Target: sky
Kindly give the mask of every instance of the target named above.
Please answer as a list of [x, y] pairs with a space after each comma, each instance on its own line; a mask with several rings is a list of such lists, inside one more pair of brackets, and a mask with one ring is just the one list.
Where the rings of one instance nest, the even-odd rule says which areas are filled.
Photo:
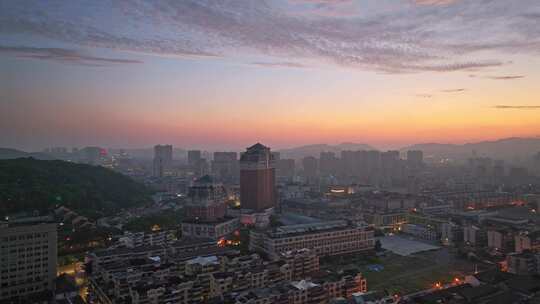
[[206, 149], [239, 149], [259, 141], [276, 149], [307, 144], [351, 142], [366, 143], [379, 148], [395, 148], [422, 142], [461, 143], [510, 137], [535, 137], [540, 135], [540, 0], [270, 0], [94, 1], [0, 1], [0, 146], [29, 150], [58, 146], [149, 147], [159, 143], [169, 143], [179, 147]]

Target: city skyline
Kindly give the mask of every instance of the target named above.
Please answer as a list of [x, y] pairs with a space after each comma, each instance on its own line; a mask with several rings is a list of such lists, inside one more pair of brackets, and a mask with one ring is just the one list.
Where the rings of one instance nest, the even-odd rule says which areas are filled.
[[281, 0], [264, 2], [229, 1], [134, 2], [1, 2], [0, 7], [0, 67], [0, 146], [31, 150], [54, 146], [150, 147], [159, 142], [208, 150], [240, 150], [259, 140], [276, 149], [319, 143], [359, 142], [386, 149], [427, 142], [462, 143], [511, 137], [538, 137], [540, 133], [538, 93], [540, 32], [537, 28], [540, 5], [532, 0], [510, 3], [503, 1], [430, 0], [368, 1]]

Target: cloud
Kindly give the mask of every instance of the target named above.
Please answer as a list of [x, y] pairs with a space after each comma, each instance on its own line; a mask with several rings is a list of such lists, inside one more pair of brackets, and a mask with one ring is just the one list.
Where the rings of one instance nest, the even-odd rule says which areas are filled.
[[429, 98], [431, 98], [434, 96], [431, 94], [417, 94], [414, 96], [421, 98], [427, 98], [425, 99]]
[[74, 50], [59, 48], [43, 48], [20, 46], [0, 46], [0, 54], [5, 54], [14, 56], [18, 58], [23, 58], [45, 60], [55, 61], [65, 63], [88, 66], [106, 66], [122, 64], [133, 64], [142, 63], [142, 61], [137, 60], [101, 57], [86, 55]]
[[512, 105], [497, 105], [492, 108], [501, 109], [516, 109], [531, 110], [540, 109], [540, 106], [521, 105], [516, 106]]
[[305, 65], [300, 63], [292, 62], [252, 62], [251, 64], [256, 66], [265, 67], [275, 67], [294, 68], [303, 68], [308, 67]]
[[487, 78], [495, 80], [512, 80], [525, 78], [525, 76], [521, 75], [508, 75], [504, 76], [488, 76]]
[[333, 4], [351, 3], [354, 1], [350, 0], [290, 0], [290, 2], [297, 3], [307, 3], [326, 4], [330, 5]]
[[311, 14], [319, 16], [331, 17], [335, 17], [352, 16], [357, 13], [361, 6], [353, 0], [289, 0], [288, 3], [295, 5], [300, 5], [307, 9], [292, 15], [303, 15], [305, 16]]
[[457, 93], [466, 91], [466, 89], [464, 88], [459, 88], [457, 89], [449, 89], [441, 90], [441, 92], [446, 93]]
[[421, 5], [448, 5], [457, 2], [457, 0], [415, 0], [414, 3]]
[[540, 54], [540, 33], [535, 16], [540, 10], [540, 2], [536, 0], [523, 0], [508, 6], [508, 0], [446, 1], [441, 0], [391, 1], [367, 0], [359, 2], [343, 0], [300, 0], [280, 1], [224, 0], [145, 1], [141, 0], [105, 2], [92, 2], [90, 7], [75, 0], [55, 3], [53, 10], [44, 1], [9, 1], [0, 5], [0, 35], [23, 35], [89, 47], [96, 47], [161, 55], [190, 56], [216, 56], [233, 57], [243, 55], [267, 56], [282, 61], [300, 61], [307, 60], [349, 68], [374, 70], [392, 73], [474, 71], [508, 64], [507, 54]]
[[495, 67], [500, 66], [504, 64], [503, 62], [495, 61], [484, 61], [480, 62], [457, 62], [453, 63], [433, 64], [421, 64], [417, 65], [409, 64], [404, 64], [400, 66], [404, 71], [426, 71], [441, 72], [464, 71], [471, 71], [489, 67]]

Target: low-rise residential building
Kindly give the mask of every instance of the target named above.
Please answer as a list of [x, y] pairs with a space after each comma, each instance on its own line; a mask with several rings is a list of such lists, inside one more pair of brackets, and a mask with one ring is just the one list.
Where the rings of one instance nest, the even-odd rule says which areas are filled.
[[351, 299], [353, 294], [361, 292], [367, 292], [367, 282], [360, 272], [352, 270], [338, 273], [327, 271], [322, 271], [317, 273], [312, 276], [312, 281], [317, 284], [321, 285], [327, 293], [329, 299], [342, 298]]
[[378, 229], [396, 229], [403, 224], [407, 223], [408, 216], [406, 210], [393, 210], [389, 211], [381, 210], [374, 210], [370, 211], [366, 211], [362, 214], [367, 223], [372, 225]]
[[239, 294], [235, 297], [233, 302], [239, 304], [268, 304], [272, 303], [285, 304], [324, 304], [328, 303], [333, 299], [339, 298], [351, 300], [354, 294], [367, 292], [367, 286], [365, 280], [360, 273], [355, 274], [349, 273], [345, 274], [325, 273], [321, 273], [318, 278], [312, 279], [306, 279], [298, 281], [286, 282], [260, 288], [249, 290]]
[[472, 225], [468, 225], [470, 226], [465, 226], [463, 229], [464, 235], [463, 239], [465, 244], [472, 246], [481, 247], [487, 245], [487, 231], [480, 227]]
[[529, 250], [527, 251], [540, 252], [540, 231], [535, 231], [530, 233], [528, 232], [523, 232], [516, 235], [514, 240], [515, 246], [514, 252], [519, 253]]
[[315, 251], [308, 249], [301, 249], [297, 250], [289, 251], [281, 253], [280, 259], [286, 262], [289, 266], [292, 272], [292, 280], [298, 280], [307, 277], [319, 271], [319, 258]]
[[157, 231], [148, 233], [144, 232], [130, 233], [132, 232], [125, 232], [122, 236], [118, 238], [119, 243], [121, 246], [130, 248], [139, 247], [146, 245], [154, 246], [155, 245], [164, 245], [174, 240], [175, 231], [171, 230], [166, 230], [162, 231]]
[[353, 294], [351, 303], [356, 304], [395, 304], [399, 303], [399, 298], [389, 295], [385, 292], [379, 291], [371, 291], [369, 292], [361, 292]]
[[538, 273], [538, 255], [534, 254], [531, 252], [524, 252], [517, 254], [519, 253], [510, 254], [506, 256], [507, 270], [510, 273], [518, 275], [534, 275]]
[[210, 239], [201, 239], [184, 237], [177, 241], [164, 245], [155, 245], [143, 246], [132, 248], [115, 248], [99, 250], [89, 253], [86, 257], [86, 262], [90, 262], [93, 270], [97, 272], [101, 271], [101, 268], [107, 265], [113, 265], [118, 263], [127, 259], [135, 259], [152, 257], [157, 256], [170, 256], [177, 255], [181, 253], [189, 253], [204, 249], [213, 250], [217, 250], [218, 247], [215, 241]]
[[453, 210], [474, 210], [483, 209], [491, 207], [509, 206], [519, 198], [516, 194], [507, 192], [491, 191], [473, 191], [466, 190], [462, 191], [439, 191], [425, 192], [422, 194], [431, 198], [451, 204]]
[[439, 239], [439, 236], [437, 232], [432, 228], [427, 226], [411, 224], [403, 224], [400, 228], [402, 233], [408, 234], [421, 239], [433, 241]]
[[208, 246], [207, 242], [189, 239], [190, 246], [178, 247], [174, 250], [167, 245], [150, 248], [130, 248], [106, 250], [90, 254], [88, 258], [89, 292], [94, 302], [110, 304], [117, 303], [149, 304], [166, 303], [189, 304], [198, 303], [272, 303], [295, 304], [327, 303], [330, 299], [338, 297], [351, 298], [354, 293], [367, 291], [367, 282], [361, 273], [348, 271], [340, 273], [319, 271], [319, 258], [313, 251], [307, 249], [285, 252], [276, 261], [267, 261], [257, 254], [242, 255], [236, 250], [214, 246]]
[[463, 231], [463, 227], [460, 225], [456, 224], [452, 222], [447, 222], [449, 223], [443, 223], [441, 226], [441, 240], [442, 244], [447, 245], [452, 245], [463, 241], [464, 232]]
[[516, 304], [522, 304], [535, 302], [538, 297], [540, 288], [540, 281], [538, 277], [527, 275], [517, 275], [506, 272], [501, 272], [497, 269], [493, 269], [466, 277], [464, 284], [452, 285], [446, 288], [434, 289], [411, 296], [406, 303], [414, 304], [437, 303], [446, 303], [467, 304], [471, 303], [486, 304], [493, 303]]
[[489, 228], [487, 231], [487, 240], [488, 248], [502, 253], [508, 253], [513, 252], [515, 248], [514, 241], [514, 233], [512, 230], [501, 228]]
[[337, 221], [331, 221], [297, 225], [283, 226], [271, 229], [261, 230], [254, 230], [250, 232], [250, 250], [265, 253], [270, 259], [278, 259], [281, 253], [289, 251], [307, 248], [313, 250], [318, 256], [332, 256], [336, 255], [362, 252], [373, 250], [375, 241], [373, 228], [363, 223], [355, 223], [339, 220]]
[[226, 217], [221, 219], [210, 222], [206, 222], [195, 220], [186, 220], [182, 221], [181, 226], [182, 235], [187, 237], [208, 238], [215, 240], [218, 240], [227, 236], [231, 234], [240, 227], [240, 218], [232, 218]]

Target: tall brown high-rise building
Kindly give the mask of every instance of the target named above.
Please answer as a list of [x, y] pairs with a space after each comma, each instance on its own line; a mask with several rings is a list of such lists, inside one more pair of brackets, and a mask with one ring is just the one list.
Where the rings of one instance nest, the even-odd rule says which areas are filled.
[[240, 161], [240, 195], [242, 208], [260, 211], [270, 208], [275, 207], [276, 203], [275, 174], [275, 159], [269, 148], [259, 143], [248, 148], [241, 156]]

